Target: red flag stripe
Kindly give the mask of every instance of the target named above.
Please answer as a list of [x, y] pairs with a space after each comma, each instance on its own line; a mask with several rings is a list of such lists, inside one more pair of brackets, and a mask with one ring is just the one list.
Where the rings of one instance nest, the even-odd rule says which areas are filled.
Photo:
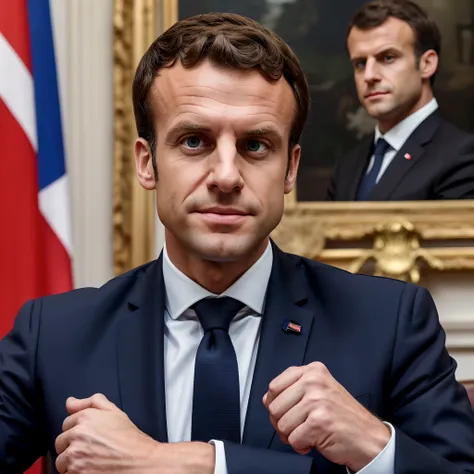
[[1, 2], [0, 13], [0, 33], [4, 36], [11, 46], [16, 52], [31, 73], [32, 67], [30, 41], [30, 36], [27, 9], [27, 0], [6, 0]]
[[[37, 54], [40, 66], [44, 49], [38, 49], [42, 43], [37, 41], [31, 46], [28, 0], [9, 0], [1, 2], [0, 15], [1, 53], [5, 54], [4, 59], [11, 69], [7, 74], [13, 75], [13, 81], [3, 83], [0, 98], [0, 222], [5, 223], [0, 235], [0, 298], [4, 305], [0, 321], [0, 337], [9, 330], [20, 307], [29, 299], [70, 290], [72, 286], [71, 259], [67, 249], [63, 245], [41, 211], [39, 201], [38, 156], [35, 150], [38, 139], [36, 127], [35, 109], [38, 99], [45, 98], [41, 91], [35, 99], [32, 86], [32, 52]], [[33, 7], [42, 8], [31, 13], [33, 22], [39, 20], [33, 31], [45, 24], [48, 35], [39, 37], [48, 39], [51, 50], [49, 16], [47, 24], [41, 13], [46, 13], [47, 3], [40, 4], [34, 3]], [[51, 123], [49, 102], [40, 111], [44, 123]], [[29, 470], [27, 474], [40, 474], [42, 469], [41, 459]], [[35, 68], [40, 85], [44, 75]], [[55, 126], [61, 134], [60, 120], [56, 120]], [[43, 204], [45, 195], [41, 194]], [[47, 190], [57, 189], [50, 186]], [[29, 87], [29, 94], [24, 92]], [[22, 61], [26, 70], [20, 65]], [[64, 213], [59, 217], [64, 219]]]
[[[42, 264], [41, 241], [38, 237], [41, 233], [40, 228], [47, 225], [38, 208], [38, 183], [35, 163], [36, 155], [26, 134], [0, 98], [0, 143], [2, 147], [0, 181], [0, 222], [9, 223], [8, 228], [0, 232], [0, 299], [3, 303], [2, 314], [0, 321], [0, 337], [11, 329], [13, 318], [23, 303], [28, 299], [42, 295], [46, 289], [42, 275]], [[44, 463], [40, 460], [28, 470], [28, 474], [41, 474]]]
[[2, 147], [0, 181], [0, 191], [2, 198], [0, 208], [0, 222], [9, 223], [7, 231], [0, 232], [0, 295], [0, 299], [7, 305], [3, 314], [9, 317], [0, 319], [0, 331], [2, 335], [11, 328], [12, 319], [18, 310], [20, 305], [27, 299], [41, 295], [42, 290], [41, 265], [41, 245], [39, 235], [40, 215], [38, 205], [38, 181], [35, 163], [36, 155], [23, 130], [4, 103], [0, 99], [0, 142]]

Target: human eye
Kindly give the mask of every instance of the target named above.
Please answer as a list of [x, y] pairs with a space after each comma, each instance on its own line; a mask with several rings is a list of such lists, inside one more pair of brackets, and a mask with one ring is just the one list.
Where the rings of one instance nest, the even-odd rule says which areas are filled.
[[199, 136], [193, 135], [191, 136], [186, 137], [180, 142], [187, 148], [193, 150], [198, 149], [204, 145], [203, 141]]
[[396, 58], [395, 54], [391, 53], [386, 53], [383, 58], [385, 63], [392, 63]]
[[362, 60], [355, 60], [353, 63], [354, 69], [357, 70], [362, 70], [365, 68], [366, 62], [367, 61], [360, 59]]
[[260, 140], [254, 139], [248, 139], [246, 143], [246, 150], [251, 153], [262, 153], [268, 150], [268, 148], [265, 143]]

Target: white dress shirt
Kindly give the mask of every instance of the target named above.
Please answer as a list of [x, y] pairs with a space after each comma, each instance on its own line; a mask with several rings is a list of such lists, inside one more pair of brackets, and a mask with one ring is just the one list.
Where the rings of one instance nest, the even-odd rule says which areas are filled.
[[[431, 101], [411, 115], [406, 118], [383, 135], [377, 125], [375, 132], [374, 143], [376, 144], [379, 138], [383, 138], [390, 146], [384, 157], [380, 171], [377, 177], [376, 182], [378, 183], [384, 173], [396, 155], [410, 136], [421, 123], [438, 108], [438, 103], [434, 97]], [[372, 156], [366, 173], [369, 173], [374, 163], [374, 156]]]
[[[206, 290], [177, 269], [168, 256], [165, 243], [163, 251], [163, 272], [166, 296], [164, 319], [164, 340], [166, 412], [169, 442], [182, 442], [191, 440], [191, 428], [195, 356], [204, 333], [196, 314], [190, 307], [203, 298], [216, 295]], [[220, 296], [229, 296], [247, 305], [236, 316], [230, 324], [229, 332], [236, 354], [239, 373], [241, 420], [241, 435], [243, 431], [258, 349], [262, 316], [264, 310], [267, 287], [271, 272], [273, 260], [272, 246], [269, 244], [260, 259]], [[394, 431], [392, 427], [392, 438], [382, 453], [360, 472], [360, 474], [393, 474], [394, 458]], [[216, 450], [215, 469], [214, 474], [227, 474], [227, 470], [224, 445], [222, 441], [212, 440]]]

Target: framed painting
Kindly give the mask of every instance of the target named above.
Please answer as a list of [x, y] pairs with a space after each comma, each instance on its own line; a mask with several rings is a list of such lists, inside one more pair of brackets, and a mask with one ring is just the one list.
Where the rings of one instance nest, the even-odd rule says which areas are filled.
[[[135, 132], [131, 98], [131, 84], [136, 66], [142, 54], [159, 33], [181, 18], [210, 11], [231, 11], [252, 17], [278, 32], [296, 51], [309, 78], [313, 106], [302, 145], [304, 151], [296, 190], [286, 201], [284, 218], [272, 236], [283, 249], [357, 272], [373, 273], [417, 282], [425, 271], [474, 270], [474, 201], [437, 201], [356, 203], [323, 203], [327, 185], [335, 159], [373, 131], [374, 124], [357, 102], [353, 83], [351, 68], [345, 49], [346, 26], [352, 13], [362, 4], [362, 0], [346, 0], [335, 2], [320, 0], [204, 0], [115, 0], [114, 21], [114, 79], [115, 101], [114, 198], [114, 252], [115, 272], [120, 273], [155, 257], [155, 223], [153, 194], [142, 191], [134, 177], [133, 148]], [[474, 0], [460, 0], [454, 3], [444, 0], [419, 0], [420, 4], [432, 14], [442, 30], [445, 52], [436, 92], [446, 116], [461, 127], [474, 129]]]

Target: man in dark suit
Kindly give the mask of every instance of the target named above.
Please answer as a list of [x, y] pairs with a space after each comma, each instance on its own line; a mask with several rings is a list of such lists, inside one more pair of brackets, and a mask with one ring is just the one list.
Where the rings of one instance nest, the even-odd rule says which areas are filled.
[[97, 290], [90, 288], [28, 302], [19, 313], [13, 331], [0, 342], [0, 473], [19, 473], [48, 450], [55, 453], [55, 466], [61, 474], [127, 473], [334, 474], [349, 470], [364, 474], [421, 473], [440, 474], [474, 472], [474, 417], [465, 390], [455, 381], [455, 363], [447, 354], [435, 307], [426, 290], [402, 282], [354, 275], [296, 256], [285, 254], [269, 241], [269, 236], [282, 217], [284, 197], [294, 187], [300, 156], [299, 140], [308, 111], [308, 86], [297, 59], [283, 41], [253, 21], [233, 14], [207, 14], [178, 22], [153, 43], [141, 61], [135, 77], [133, 95], [138, 132], [135, 151], [137, 178], [146, 189], [156, 190], [158, 213], [166, 229], [166, 245], [159, 259], [116, 278]]
[[441, 117], [432, 87], [438, 66], [441, 43], [440, 33], [437, 26], [417, 4], [404, 0], [377, 0], [366, 4], [355, 14], [350, 26], [347, 41], [347, 47], [354, 70], [355, 82], [360, 102], [370, 116], [377, 120], [375, 134], [363, 141], [353, 150], [337, 162], [328, 191], [327, 198], [334, 201], [387, 201], [447, 199], [465, 199], [474, 198], [474, 135], [461, 131]]

